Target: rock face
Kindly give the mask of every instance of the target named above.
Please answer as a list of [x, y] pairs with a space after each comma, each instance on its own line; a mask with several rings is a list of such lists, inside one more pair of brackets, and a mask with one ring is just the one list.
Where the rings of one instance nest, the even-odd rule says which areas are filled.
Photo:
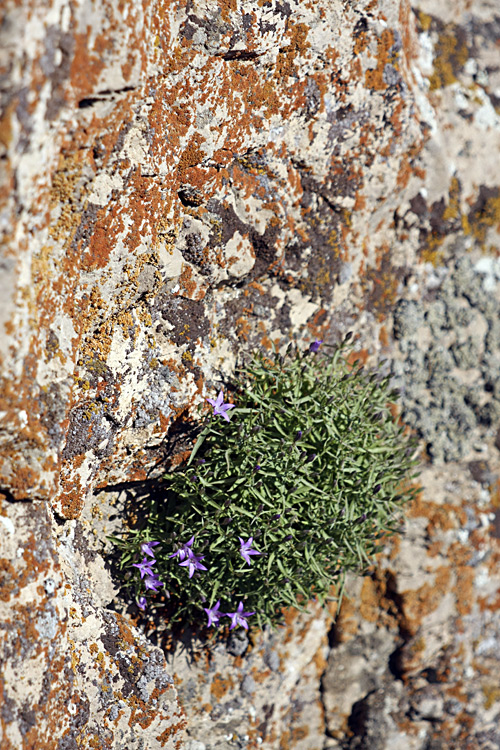
[[69, 522], [62, 527], [54, 525], [47, 502], [2, 506], [1, 522], [0, 645], [2, 656], [2, 696], [0, 710], [1, 748], [43, 748], [49, 750], [70, 750], [82, 747], [177, 748], [186, 722], [161, 651], [155, 648], [121, 614], [102, 608], [114, 595], [111, 583], [100, 559], [89, 551], [78, 522]]
[[[2, 456], [2, 481], [16, 499], [48, 498], [60, 517], [77, 518], [90, 486], [143, 479], [159, 459], [155, 450], [172, 422], [231, 369], [236, 351], [287, 340], [291, 334], [318, 334], [332, 326], [332, 313], [349, 297], [346, 309], [352, 316], [354, 297], [381, 313], [394, 299], [405, 256], [392, 252], [390, 228], [408, 185], [411, 200], [424, 180], [420, 158], [426, 130], [411, 90], [416, 53], [415, 20], [407, 4], [391, 0], [379, 3], [171, 2], [132, 5], [126, 13], [118, 3], [25, 5], [10, 11], [2, 28], [10, 64], [3, 131], [8, 159], [4, 225], [7, 248], [3, 313], [8, 335], [3, 337], [6, 436]], [[346, 325], [337, 312], [335, 329]]]
[[[189, 720], [189, 750], [224, 747], [419, 749], [498, 747], [498, 551], [500, 375], [499, 285], [500, 15], [495, 0], [429, 2], [397, 0], [163, 0], [141, 3], [11, 0], [0, 10], [1, 148], [0, 400], [1, 578], [3, 689], [0, 748], [183, 747], [184, 721], [168, 671], [175, 673]], [[114, 515], [103, 498], [121, 497], [116, 487], [159, 477], [172, 437], [206, 394], [220, 388], [240, 357], [253, 349], [318, 338], [334, 341], [352, 327], [361, 358], [369, 363], [386, 356], [402, 394], [404, 417], [420, 435], [427, 460], [421, 499], [409, 514], [403, 539], [388, 550], [371, 576], [355, 581], [334, 629], [325, 612], [290, 620], [286, 629], [214, 651], [210, 670], [193, 666], [175, 647], [165, 660], [127, 616], [108, 609], [115, 593], [99, 553], [109, 528], [95, 514]]]

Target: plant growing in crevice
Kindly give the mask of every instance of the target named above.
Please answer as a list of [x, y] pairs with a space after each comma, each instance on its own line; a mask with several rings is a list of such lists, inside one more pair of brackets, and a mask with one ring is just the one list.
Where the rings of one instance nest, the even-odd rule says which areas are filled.
[[[347, 361], [350, 335], [328, 355], [318, 340], [305, 353], [290, 345], [285, 356], [256, 354], [249, 365], [239, 371], [232, 389], [234, 405], [225, 404], [223, 392], [209, 400], [212, 408], [200, 421], [199, 435], [187, 463], [167, 475], [165, 497], [152, 500], [140, 527], [117, 542], [122, 551], [121, 565], [139, 607], [144, 610], [145, 581], [154, 592], [163, 584], [162, 598], [169, 597], [168, 615], [171, 621], [198, 622], [212, 627], [231, 622], [231, 627], [279, 623], [283, 606], [305, 607], [313, 596], [323, 603], [331, 596], [333, 583], [339, 595], [347, 571], [363, 571], [370, 563], [384, 536], [395, 531], [400, 521], [400, 507], [414, 496], [415, 443], [390, 412], [397, 395], [390, 388], [389, 377]], [[148, 607], [156, 603], [148, 594]]]

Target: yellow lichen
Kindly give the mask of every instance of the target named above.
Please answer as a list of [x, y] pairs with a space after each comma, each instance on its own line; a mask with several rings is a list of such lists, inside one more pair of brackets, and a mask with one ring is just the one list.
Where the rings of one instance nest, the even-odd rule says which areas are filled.
[[449, 202], [443, 213], [443, 219], [446, 220], [454, 219], [459, 217], [461, 213], [459, 201], [460, 193], [460, 184], [457, 178], [453, 177], [451, 181], [449, 193]]
[[497, 685], [493, 685], [489, 684], [482, 686], [482, 691], [485, 698], [484, 708], [487, 710], [491, 708], [494, 704], [500, 701], [500, 687]]
[[439, 36], [435, 49], [434, 70], [429, 78], [430, 90], [436, 90], [452, 84], [457, 81], [456, 72], [464, 66], [469, 56], [467, 45], [463, 42], [459, 42], [451, 28]]
[[480, 245], [483, 250], [486, 249], [485, 245], [489, 229], [494, 227], [500, 232], [500, 190], [496, 195], [492, 195], [486, 199], [483, 206], [478, 210], [470, 214], [465, 224], [463, 221], [463, 227], [465, 232], [472, 235]]
[[419, 22], [420, 26], [423, 31], [427, 31], [430, 28], [432, 20], [431, 16], [423, 12], [419, 12], [418, 17]]

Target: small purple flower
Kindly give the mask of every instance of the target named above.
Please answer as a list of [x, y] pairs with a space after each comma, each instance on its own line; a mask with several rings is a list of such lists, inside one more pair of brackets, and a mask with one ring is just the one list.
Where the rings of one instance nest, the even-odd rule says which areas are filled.
[[240, 554], [246, 562], [250, 565], [251, 561], [250, 556], [253, 555], [260, 555], [263, 554], [253, 549], [252, 548], [253, 537], [250, 537], [246, 543], [241, 537], [238, 537], [240, 542]]
[[144, 555], [148, 555], [153, 558], [155, 558], [155, 555], [152, 549], [152, 547], [156, 546], [160, 544], [160, 542], [156, 541], [152, 541], [150, 542], [146, 542], [141, 544], [141, 550]]
[[180, 561], [184, 561], [186, 557], [192, 557], [194, 552], [190, 549], [194, 541], [194, 536], [178, 550], [172, 554], [167, 557], [171, 558], [174, 557], [178, 557]]
[[235, 404], [224, 404], [223, 399], [223, 390], [221, 390], [216, 400], [211, 399], [207, 398], [206, 400], [214, 407], [214, 416], [221, 416], [228, 422], [230, 422], [230, 418], [226, 411], [235, 407]]
[[151, 590], [156, 593], [159, 587], [164, 586], [164, 583], [160, 581], [157, 575], [153, 574], [154, 575], [148, 576], [145, 580], [145, 586], [147, 590]]
[[153, 571], [151, 566], [155, 564], [156, 560], [148, 560], [148, 558], [144, 557], [141, 563], [133, 564], [133, 566], [138, 568], [140, 572], [141, 579], [147, 575], [152, 576], [150, 575], [155, 575]]
[[147, 601], [146, 597], [142, 596], [137, 599], [137, 605], [140, 609], [144, 611], [145, 610], [147, 605]]
[[208, 569], [200, 562], [205, 556], [197, 556], [192, 553], [185, 561], [179, 563], [180, 566], [188, 566], [189, 572], [189, 578], [191, 578], [196, 570], [202, 570], [206, 571]]
[[230, 631], [234, 628], [239, 625], [243, 627], [248, 631], [248, 624], [244, 618], [248, 617], [256, 613], [254, 612], [243, 612], [243, 602], [241, 601], [236, 612], [232, 613], [226, 613], [226, 616], [230, 617], [232, 621], [232, 626], [231, 624]]
[[213, 624], [217, 625], [219, 620], [222, 615], [223, 617], [225, 613], [219, 612], [220, 604], [220, 600], [218, 600], [214, 607], [210, 608], [204, 608], [204, 610], [208, 616], [208, 620], [207, 627], [211, 627]]
[[309, 347], [309, 351], [312, 353], [317, 353], [321, 346], [323, 342], [323, 340], [318, 340], [316, 339], [315, 341], [311, 343]]

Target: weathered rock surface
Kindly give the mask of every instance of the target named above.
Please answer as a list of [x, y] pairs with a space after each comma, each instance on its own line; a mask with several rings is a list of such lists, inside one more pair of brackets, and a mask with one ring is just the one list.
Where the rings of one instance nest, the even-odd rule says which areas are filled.
[[0, 592], [0, 649], [2, 656], [2, 689], [0, 705], [0, 745], [1, 749], [42, 748], [49, 750], [70, 750], [74, 748], [178, 748], [185, 724], [184, 715], [178, 704], [172, 678], [167, 672], [163, 655], [124, 616], [103, 607], [113, 596], [113, 587], [100, 559], [89, 551], [79, 522], [73, 521], [61, 526], [54, 525], [47, 502], [36, 501], [28, 504], [2, 504], [0, 545], [1, 567]]
[[[89, 5], [69, 2], [20, 6], [9, 13], [3, 32], [10, 63], [4, 127], [7, 158], [5, 228], [10, 274], [4, 300], [8, 336], [4, 336], [5, 417], [2, 480], [16, 498], [47, 497], [62, 518], [77, 518], [90, 486], [144, 478], [158, 461], [157, 448], [170, 424], [231, 368], [237, 350], [325, 330], [343, 327], [356, 301], [381, 312], [393, 301], [406, 258], [389, 247], [395, 211], [419, 191], [423, 175], [419, 162], [426, 131], [415, 102], [411, 69], [417, 53], [414, 18], [406, 2], [354, 3], [330, 2], [238, 3], [165, 2], [131, 6], [126, 14], [117, 2]], [[382, 268], [383, 288], [375, 280], [375, 268]]]
[[[0, 748], [186, 747], [190, 750], [241, 748], [491, 749], [499, 747], [498, 591], [500, 374], [499, 288], [500, 16], [496, 0], [435, 2], [396, 0], [162, 0], [140, 3], [9, 0], [0, 11], [1, 122], [0, 420], [2, 700]], [[198, 665], [179, 646], [167, 653], [167, 664], [128, 616], [107, 609], [115, 593], [101, 560], [106, 535], [120, 520], [108, 499], [121, 497], [115, 486], [159, 476], [168, 448], [165, 439], [232, 370], [237, 357], [255, 348], [317, 337], [333, 341], [351, 327], [357, 332], [360, 356], [370, 362], [386, 356], [402, 396], [405, 417], [421, 436], [426, 458], [422, 497], [409, 513], [403, 538], [388, 549], [371, 576], [353, 582], [335, 628], [325, 613], [289, 618], [286, 629], [215, 649], [208, 664], [198, 643]], [[168, 673], [174, 674], [189, 720], [186, 744], [182, 716]]]

